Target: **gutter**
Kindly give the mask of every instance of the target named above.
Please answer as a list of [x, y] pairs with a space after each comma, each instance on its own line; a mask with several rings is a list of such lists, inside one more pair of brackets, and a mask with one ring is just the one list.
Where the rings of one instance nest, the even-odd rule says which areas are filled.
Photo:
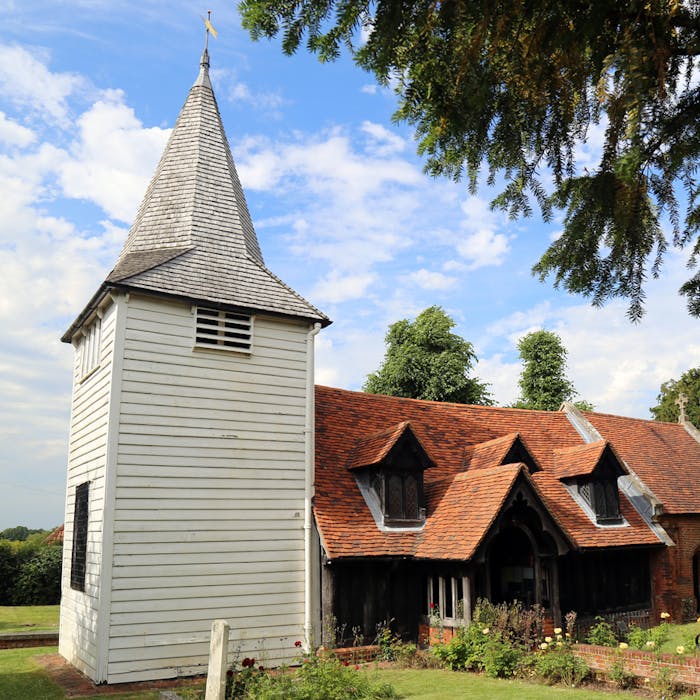
[[305, 423], [305, 481], [304, 514], [304, 632], [305, 648], [307, 652], [314, 648], [314, 619], [313, 610], [314, 606], [313, 583], [314, 551], [312, 506], [314, 491], [315, 469], [315, 442], [314, 438], [315, 420], [314, 346], [314, 340], [321, 328], [321, 323], [316, 322], [307, 335], [306, 375], [307, 379], [307, 393]]

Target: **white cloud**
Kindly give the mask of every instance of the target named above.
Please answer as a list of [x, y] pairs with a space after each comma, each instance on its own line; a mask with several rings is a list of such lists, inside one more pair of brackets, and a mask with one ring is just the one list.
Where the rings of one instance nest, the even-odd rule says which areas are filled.
[[[44, 51], [36, 49], [31, 52], [19, 46], [0, 44], [0, 94], [6, 100], [22, 108], [28, 108], [43, 119], [49, 118], [65, 125], [68, 114], [67, 98], [78, 89], [86, 85], [86, 81], [80, 76], [69, 73], [51, 73], [45, 64], [47, 58]], [[35, 57], [37, 55], [45, 59], [43, 62]]]
[[28, 128], [10, 119], [0, 110], [0, 143], [12, 147], [24, 148], [35, 142], [37, 137], [35, 132]]
[[457, 244], [457, 252], [468, 261], [468, 269], [473, 270], [480, 267], [501, 265], [510, 249], [507, 236], [488, 229], [481, 229], [467, 235], [462, 241]]
[[367, 121], [362, 122], [362, 131], [370, 137], [371, 151], [374, 155], [383, 156], [401, 152], [406, 148], [406, 142], [404, 139], [380, 124]]
[[375, 95], [379, 90], [379, 86], [375, 84], [366, 84], [361, 87], [361, 92], [366, 94]]
[[267, 111], [279, 117], [279, 109], [288, 102], [279, 92], [271, 91], [252, 90], [249, 85], [238, 78], [235, 72], [227, 68], [215, 68], [210, 71], [210, 76], [217, 94], [223, 95], [227, 101], [238, 107], [245, 105], [260, 110]]
[[454, 287], [457, 281], [454, 277], [447, 276], [439, 272], [430, 271], [423, 268], [410, 274], [409, 278], [420, 287], [427, 290], [443, 291]]
[[376, 279], [376, 275], [368, 272], [357, 274], [342, 274], [335, 270], [331, 270], [326, 276], [317, 283], [310, 295], [321, 303], [340, 303], [363, 297]]
[[132, 221], [167, 140], [170, 130], [157, 127], [145, 128], [135, 115], [133, 109], [124, 104], [124, 95], [119, 91], [106, 91], [101, 99], [94, 103], [78, 120], [78, 139], [70, 146], [71, 157], [66, 159], [59, 168], [60, 182], [66, 196], [90, 200], [102, 208], [109, 216], [125, 222]]

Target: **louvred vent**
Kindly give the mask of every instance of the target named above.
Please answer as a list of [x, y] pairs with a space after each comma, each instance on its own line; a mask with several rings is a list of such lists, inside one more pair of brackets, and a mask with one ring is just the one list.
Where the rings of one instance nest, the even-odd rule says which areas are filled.
[[253, 317], [228, 311], [202, 308], [198, 307], [196, 319], [196, 346], [205, 347], [211, 347], [247, 353], [252, 352], [253, 327]]

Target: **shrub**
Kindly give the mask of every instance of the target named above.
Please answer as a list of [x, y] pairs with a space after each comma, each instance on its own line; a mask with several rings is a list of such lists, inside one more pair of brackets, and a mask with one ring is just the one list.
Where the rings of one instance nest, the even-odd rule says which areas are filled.
[[473, 621], [468, 627], [459, 631], [448, 643], [435, 645], [431, 648], [431, 652], [447, 667], [452, 670], [483, 670], [485, 649], [488, 639], [489, 628], [483, 628]]
[[510, 677], [515, 676], [519, 669], [525, 654], [525, 649], [521, 643], [504, 639], [500, 632], [495, 632], [487, 636], [487, 641], [484, 650], [483, 663], [486, 674], [491, 677]]
[[589, 673], [587, 665], [580, 659], [573, 654], [569, 646], [564, 644], [560, 646], [553, 645], [538, 654], [534, 666], [535, 672], [540, 679], [549, 684], [560, 683], [570, 687], [574, 687], [580, 684]]
[[240, 669], [230, 670], [227, 675], [226, 700], [390, 700], [398, 697], [391, 685], [378, 682], [366, 674], [359, 671], [357, 665], [351, 665], [347, 662], [340, 662], [333, 654], [327, 653], [320, 656], [310, 655], [303, 657], [301, 665], [292, 671], [272, 674], [260, 667], [256, 667], [254, 659], [243, 659]]
[[504, 639], [519, 642], [529, 648], [534, 647], [538, 639], [542, 637], [544, 618], [544, 610], [539, 604], [526, 608], [519, 602], [514, 602], [509, 605], [505, 603], [496, 605], [485, 599], [479, 598], [476, 603], [473, 615], [473, 623], [482, 629], [487, 628], [495, 632], [499, 632]]
[[635, 683], [635, 675], [626, 670], [623, 658], [614, 662], [611, 666], [608, 673], [609, 677], [615, 684], [619, 688], [623, 690], [633, 687]]
[[51, 545], [40, 548], [26, 561], [21, 564], [15, 582], [12, 603], [18, 605], [54, 605], [60, 602], [61, 589], [62, 545]]
[[601, 646], [616, 647], [618, 642], [615, 633], [611, 624], [600, 616], [596, 616], [595, 623], [590, 629], [587, 638], [588, 643]]

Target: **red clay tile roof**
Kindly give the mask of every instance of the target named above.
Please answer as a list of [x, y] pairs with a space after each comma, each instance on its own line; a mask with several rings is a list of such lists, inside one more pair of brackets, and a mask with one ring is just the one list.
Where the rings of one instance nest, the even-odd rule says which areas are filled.
[[[563, 412], [535, 411], [423, 401], [355, 392], [318, 386], [316, 390], [316, 488], [314, 511], [326, 552], [331, 559], [342, 557], [399, 556], [447, 558], [469, 552], [484, 535], [505, 497], [504, 490], [515, 472], [512, 465], [470, 468], [476, 446], [517, 433], [526, 441], [527, 449], [543, 470], [529, 476], [549, 511], [577, 546], [582, 548], [661, 544], [624, 494], [620, 493], [621, 512], [628, 524], [621, 527], [601, 527], [593, 523], [559, 480], [555, 469], [559, 459], [554, 451], [584, 445], [583, 440]], [[421, 531], [382, 531], [377, 526], [351, 472], [347, 468], [351, 452], [364, 437], [397, 428], [398, 424], [407, 421], [420, 437], [422, 444], [437, 466], [425, 472], [427, 520]], [[626, 437], [619, 427], [606, 437], [615, 446]], [[695, 452], [700, 460], [700, 445], [695, 443]], [[632, 419], [620, 419], [624, 427]], [[461, 537], [465, 539], [464, 546], [456, 542]], [[634, 459], [628, 462], [636, 472]]]
[[424, 451], [431, 467], [434, 463], [408, 421], [403, 421], [388, 429], [359, 438], [354, 448], [350, 453], [347, 468], [352, 469], [378, 465], [384, 460], [404, 433], [410, 432]]
[[528, 452], [537, 470], [542, 468], [531, 453], [522, 437], [519, 433], [515, 432], [510, 434], [481, 443], [473, 447], [468, 464], [469, 470], [488, 468], [504, 464], [505, 459], [516, 441], [520, 441], [523, 447]]
[[[556, 458], [555, 473], [559, 479], [590, 475], [595, 470], [607, 448], [612, 450], [617, 459], [616, 454], [607, 441], [601, 440], [595, 442], [567, 448], [555, 449], [554, 453]], [[628, 474], [628, 470], [618, 458], [622, 470]]]
[[679, 424], [629, 418], [597, 413], [586, 413], [585, 417], [601, 434], [611, 442], [618, 454], [650, 489], [662, 503], [665, 512], [675, 514], [700, 512], [700, 444]]

